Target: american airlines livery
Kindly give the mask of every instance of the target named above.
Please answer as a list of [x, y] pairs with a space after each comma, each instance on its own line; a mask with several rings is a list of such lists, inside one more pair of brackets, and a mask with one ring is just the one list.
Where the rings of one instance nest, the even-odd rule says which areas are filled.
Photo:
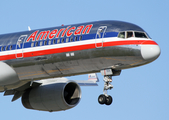
[[[14, 101], [21, 97], [22, 103], [25, 108], [43, 111], [57, 111], [66, 110], [75, 107], [79, 102], [81, 98], [81, 91], [80, 86], [97, 86], [98, 79], [95, 73], [100, 72], [103, 76], [104, 84], [103, 93], [98, 98], [98, 103], [103, 104], [110, 105], [113, 100], [111, 96], [107, 94], [107, 90], [113, 89], [112, 80], [112, 76], [120, 75], [121, 70], [136, 67], [150, 63], [159, 57], [160, 53], [160, 48], [156, 42], [152, 40], [144, 30], [138, 26], [130, 23], [119, 21], [113, 21], [100, 21], [69, 25], [44, 29], [32, 30], [22, 32], [0, 35], [0, 92], [4, 92], [4, 95], [14, 95], [12, 101]], [[84, 81], [78, 80], [69, 80], [64, 77], [69, 76], [80, 75], [83, 74], [88, 74], [88, 80]]]

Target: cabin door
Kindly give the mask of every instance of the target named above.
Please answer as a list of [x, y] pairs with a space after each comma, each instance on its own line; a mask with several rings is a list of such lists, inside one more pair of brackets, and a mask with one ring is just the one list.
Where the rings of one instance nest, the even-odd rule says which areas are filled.
[[97, 31], [95, 39], [95, 44], [96, 48], [104, 47], [103, 46], [104, 40], [103, 40], [107, 27], [108, 26], [100, 26]]
[[27, 37], [27, 35], [21, 35], [17, 41], [16, 46], [16, 58], [23, 58], [23, 51], [25, 40]]

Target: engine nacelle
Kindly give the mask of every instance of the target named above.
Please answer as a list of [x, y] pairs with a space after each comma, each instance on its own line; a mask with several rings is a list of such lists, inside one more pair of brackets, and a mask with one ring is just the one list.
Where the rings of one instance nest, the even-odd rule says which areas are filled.
[[4, 86], [12, 84], [19, 82], [19, 79], [17, 74], [12, 67], [11, 67], [7, 64], [3, 62], [0, 62], [0, 86]]
[[81, 98], [81, 90], [78, 84], [72, 81], [68, 81], [64, 82], [60, 82], [51, 84], [43, 85], [39, 86], [39, 87], [28, 90], [23, 94], [22, 99], [22, 103], [25, 108], [37, 110], [53, 112], [54, 111], [60, 111], [69, 109], [76, 106], [79, 102]]

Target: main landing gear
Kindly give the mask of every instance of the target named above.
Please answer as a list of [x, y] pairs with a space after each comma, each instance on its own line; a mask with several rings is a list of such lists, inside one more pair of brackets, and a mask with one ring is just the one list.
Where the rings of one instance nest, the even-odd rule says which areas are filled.
[[98, 98], [98, 102], [103, 105], [104, 104], [109, 105], [113, 102], [113, 98], [109, 95], [107, 94], [107, 90], [111, 90], [113, 87], [113, 85], [111, 85], [112, 80], [112, 76], [116, 76], [120, 75], [121, 71], [121, 70], [106, 69], [102, 70], [101, 69], [101, 74], [104, 75], [104, 80], [103, 78], [104, 84], [103, 94], [101, 94]]
[[109, 105], [113, 102], [113, 98], [109, 95], [107, 94], [107, 90], [111, 90], [113, 87], [113, 85], [111, 85], [112, 80], [112, 76], [109, 76], [105, 75], [104, 78], [104, 87], [103, 94], [102, 94], [98, 97], [98, 101], [100, 104], [104, 104]]

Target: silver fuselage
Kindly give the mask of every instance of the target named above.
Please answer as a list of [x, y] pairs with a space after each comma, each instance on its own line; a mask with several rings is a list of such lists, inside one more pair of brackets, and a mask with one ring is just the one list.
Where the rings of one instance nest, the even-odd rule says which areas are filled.
[[[58, 77], [70, 76], [98, 72], [103, 69], [112, 68], [110, 69], [120, 70], [140, 66], [148, 63], [153, 61], [158, 57], [160, 53], [160, 49], [158, 45], [152, 40], [149, 37], [145, 38], [137, 38], [133, 36], [129, 38], [125, 37], [124, 39], [118, 37], [119, 32], [124, 31], [133, 31], [146, 32], [139, 27], [135, 25], [123, 22], [113, 21], [103, 21], [99, 22], [80, 24], [55, 28], [45, 29], [19, 33], [13, 34], [9, 34], [0, 36], [1, 48], [0, 56], [2, 61], [12, 67], [18, 76], [19, 81], [13, 84], [8, 84], [8, 83], [1, 85], [0, 83], [0, 91], [4, 91], [4, 89], [13, 89], [23, 85], [29, 81]], [[56, 35], [54, 29], [62, 30], [62, 28], [66, 30], [61, 32], [59, 38], [55, 38], [51, 35]], [[51, 33], [45, 33], [41, 40], [40, 39], [41, 36], [40, 31], [46, 31], [51, 31]], [[90, 28], [87, 28], [80, 31], [80, 26], [86, 26], [91, 25], [93, 26]], [[11, 50], [7, 50], [10, 45], [17, 46]], [[39, 39], [40, 40], [34, 40], [34, 38]], [[6, 50], [1, 50], [6, 48]], [[73, 38], [73, 41], [70, 39]], [[47, 44], [44, 42], [47, 41]], [[90, 31], [86, 30], [90, 29]], [[44, 41], [41, 43], [39, 42]]]

